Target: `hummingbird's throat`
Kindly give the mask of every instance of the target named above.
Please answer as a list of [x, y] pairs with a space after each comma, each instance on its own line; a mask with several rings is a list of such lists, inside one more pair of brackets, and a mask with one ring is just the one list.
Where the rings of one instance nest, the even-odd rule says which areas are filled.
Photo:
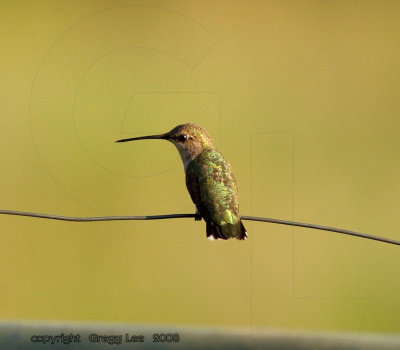
[[195, 157], [189, 150], [182, 145], [174, 142], [174, 144], [178, 151], [182, 160], [184, 167], [185, 171], [190, 163]]

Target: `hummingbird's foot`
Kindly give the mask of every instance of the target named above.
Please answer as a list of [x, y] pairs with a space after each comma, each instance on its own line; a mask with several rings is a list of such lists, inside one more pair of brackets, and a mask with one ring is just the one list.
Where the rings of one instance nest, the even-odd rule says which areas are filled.
[[195, 221], [201, 221], [202, 217], [199, 211], [196, 209], [195, 217]]

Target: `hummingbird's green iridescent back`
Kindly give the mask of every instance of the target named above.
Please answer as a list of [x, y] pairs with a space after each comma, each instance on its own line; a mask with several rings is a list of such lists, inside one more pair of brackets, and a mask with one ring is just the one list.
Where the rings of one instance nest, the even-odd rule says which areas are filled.
[[196, 206], [200, 214], [206, 222], [207, 226], [207, 237], [217, 239], [226, 239], [230, 238], [243, 239], [247, 238], [246, 231], [239, 217], [239, 205], [237, 184], [231, 169], [230, 165], [214, 147], [213, 149], [204, 149], [188, 166], [186, 172], [186, 184], [192, 199]]

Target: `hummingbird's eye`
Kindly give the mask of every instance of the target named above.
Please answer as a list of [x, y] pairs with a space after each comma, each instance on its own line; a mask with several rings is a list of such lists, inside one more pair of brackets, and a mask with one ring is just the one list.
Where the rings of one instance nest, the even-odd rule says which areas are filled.
[[178, 141], [183, 142], [185, 142], [187, 140], [188, 136], [185, 134], [183, 134], [178, 137]]

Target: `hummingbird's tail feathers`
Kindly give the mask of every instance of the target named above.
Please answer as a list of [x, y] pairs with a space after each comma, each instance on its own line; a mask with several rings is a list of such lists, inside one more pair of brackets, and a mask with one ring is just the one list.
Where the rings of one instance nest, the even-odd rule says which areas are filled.
[[247, 237], [247, 233], [245, 228], [241, 220], [236, 224], [232, 224], [218, 225], [213, 222], [206, 222], [206, 230], [207, 238], [211, 240], [219, 240], [217, 239], [226, 240], [229, 238], [235, 238], [239, 240], [245, 240]]
[[237, 239], [242, 240], [244, 240], [248, 238], [246, 229], [245, 228], [241, 220], [239, 220], [239, 235]]

